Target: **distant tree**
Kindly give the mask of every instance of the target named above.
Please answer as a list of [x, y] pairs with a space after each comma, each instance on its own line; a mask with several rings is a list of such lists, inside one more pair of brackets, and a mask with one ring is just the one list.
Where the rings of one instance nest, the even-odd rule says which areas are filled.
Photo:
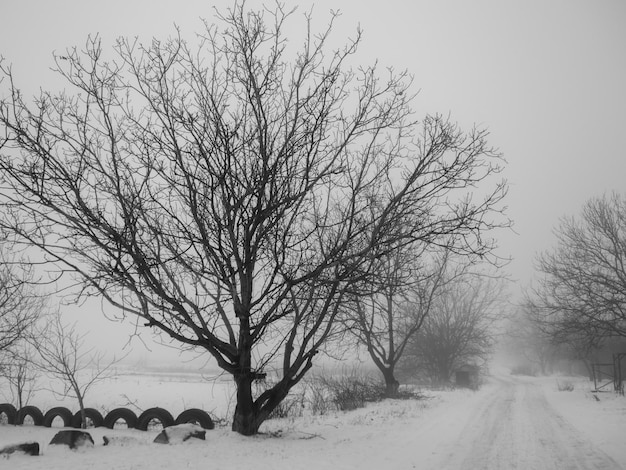
[[58, 395], [77, 399], [81, 416], [81, 425], [84, 429], [87, 425], [85, 413], [85, 397], [94, 384], [110, 377], [112, 372], [112, 367], [119, 361], [114, 358], [105, 361], [105, 354], [87, 346], [86, 341], [86, 334], [80, 334], [76, 328], [76, 324], [68, 325], [62, 322], [61, 314], [57, 312], [49, 314], [44, 318], [45, 322], [37, 328], [31, 339], [30, 343], [36, 354], [33, 360], [37, 367], [46, 374], [60, 381], [60, 387], [53, 386], [50, 390]]
[[31, 267], [27, 262], [10, 253], [12, 247], [5, 238], [0, 249], [0, 376], [4, 377], [8, 383], [14, 398], [20, 408], [29, 400], [34, 391], [36, 375], [29, 360], [28, 350], [25, 340], [40, 317], [45, 307], [45, 297], [39, 294], [34, 287], [35, 281]]
[[547, 374], [550, 370], [551, 365], [558, 351], [558, 345], [555, 344], [549, 332], [541, 324], [536, 321], [536, 317], [532, 315], [528, 308], [521, 306], [511, 318], [506, 333], [506, 337], [507, 349], [517, 356], [518, 366], [522, 366], [527, 365], [532, 367], [534, 374], [538, 371], [543, 375]]
[[395, 367], [402, 358], [405, 348], [421, 327], [429, 312], [434, 299], [443, 282], [443, 275], [449, 254], [445, 249], [439, 257], [426, 253], [426, 246], [410, 245], [403, 249], [380, 259], [375, 268], [376, 276], [368, 285], [371, 292], [364, 290], [346, 303], [346, 327], [357, 339], [358, 343], [364, 346], [372, 360], [383, 376], [386, 386], [386, 395], [392, 397], [398, 395], [399, 383], [395, 376]]
[[492, 352], [496, 337], [498, 320], [502, 319], [503, 287], [501, 282], [490, 277], [473, 273], [467, 273], [446, 282], [419, 331], [408, 346], [406, 367], [415, 371], [423, 370], [432, 378], [442, 384], [449, 383], [455, 369], [467, 363], [481, 367], [487, 364]]
[[[44, 298], [37, 294], [33, 288], [33, 279], [32, 272], [26, 264], [9, 255], [4, 248], [0, 253], [0, 359], [0, 363], [14, 357], [8, 351], [19, 342], [38, 319], [44, 304]], [[6, 357], [2, 358], [3, 353], [7, 353]]]
[[534, 290], [528, 297], [528, 302], [538, 318], [550, 332], [556, 342], [574, 342], [583, 348], [595, 348], [608, 336], [626, 336], [626, 197], [615, 194], [593, 199], [586, 202], [579, 217], [564, 217], [555, 231], [558, 243], [553, 250], [544, 252], [538, 257], [537, 268], [540, 277]]
[[[605, 342], [612, 336], [608, 333], [594, 328], [580, 328], [578, 324], [574, 325], [568, 320], [562, 312], [553, 312], [549, 315], [533, 301], [527, 298], [524, 308], [531, 323], [530, 328], [538, 335], [539, 341], [549, 343], [544, 345], [544, 349], [551, 351], [552, 360], [563, 359], [570, 361], [575, 360], [582, 361], [591, 375], [591, 363], [597, 352], [602, 349]], [[541, 350], [537, 344], [537, 349]], [[542, 368], [542, 373], [546, 372]]]
[[[387, 70], [382, 77], [376, 67], [349, 68], [361, 35], [341, 49], [328, 50], [333, 21], [317, 35], [307, 15], [301, 42], [285, 36], [285, 24], [291, 15], [278, 4], [274, 10], [252, 11], [238, 2], [217, 18], [222, 28], [206, 25], [196, 49], [177, 36], [145, 46], [135, 40], [119, 39], [112, 59], [106, 59], [98, 38], [89, 38], [84, 53], [74, 49], [56, 58], [59, 73], [67, 80], [67, 91], [57, 95], [44, 91], [31, 107], [14, 84], [10, 68], [1, 67], [11, 92], [0, 103], [1, 140], [0, 175], [4, 216], [0, 223], [45, 253], [47, 260], [76, 275], [83, 284], [80, 296], [100, 294], [125, 315], [134, 315], [185, 346], [206, 351], [234, 378], [237, 393], [232, 430], [252, 435], [312, 366], [314, 357], [334, 330], [344, 297], [368, 276], [375, 260], [414, 240], [432, 244], [451, 234], [458, 234], [456, 250], [489, 255], [494, 245], [484, 232], [508, 222], [500, 217], [507, 184], [491, 178], [500, 171], [501, 156], [486, 144], [487, 132], [477, 128], [466, 134], [442, 116], [428, 116], [418, 126], [411, 108], [410, 76]], [[272, 360], [279, 367], [277, 379], [255, 398], [252, 386]], [[493, 182], [476, 197], [474, 187]]]
[[2, 362], [0, 365], [0, 375], [8, 382], [11, 393], [16, 404], [19, 409], [26, 405], [34, 395], [37, 388], [37, 379], [39, 375], [32, 361], [32, 352], [25, 341], [21, 341], [13, 346], [2, 355]]

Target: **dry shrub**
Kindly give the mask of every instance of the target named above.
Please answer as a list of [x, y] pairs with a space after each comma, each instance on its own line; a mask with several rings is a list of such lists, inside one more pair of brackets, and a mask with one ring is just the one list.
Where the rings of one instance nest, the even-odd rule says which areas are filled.
[[324, 415], [331, 411], [333, 411], [337, 409], [330, 392], [326, 386], [319, 379], [314, 379], [309, 382], [307, 388], [307, 401], [310, 412], [314, 415]]
[[570, 392], [574, 390], [574, 383], [568, 380], [562, 381], [562, 382], [557, 380], [557, 385], [558, 391], [568, 391]]
[[531, 365], [517, 365], [511, 369], [511, 375], [537, 376]]
[[267, 419], [294, 418], [300, 417], [303, 415], [304, 403], [304, 393], [289, 396], [282, 400], [270, 414]]
[[380, 381], [364, 376], [341, 376], [339, 377], [319, 377], [318, 379], [321, 383], [328, 391], [331, 399], [338, 410], [345, 411], [364, 407], [366, 402], [374, 402], [382, 400], [385, 396], [385, 385]]

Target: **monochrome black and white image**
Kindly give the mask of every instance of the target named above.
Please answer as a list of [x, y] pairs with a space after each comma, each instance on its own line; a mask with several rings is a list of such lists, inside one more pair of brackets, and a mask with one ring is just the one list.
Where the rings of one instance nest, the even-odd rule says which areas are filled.
[[231, 0], [1, 1], [0, 10], [0, 468], [23, 469], [329, 469], [626, 469], [624, 382], [626, 378], [626, 159], [621, 138], [626, 130], [626, 4], [618, 0], [430, 1]]

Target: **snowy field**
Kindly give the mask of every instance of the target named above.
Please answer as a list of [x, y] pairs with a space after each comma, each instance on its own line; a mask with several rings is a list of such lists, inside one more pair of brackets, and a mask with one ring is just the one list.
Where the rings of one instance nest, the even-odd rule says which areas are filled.
[[[253, 437], [244, 437], [230, 431], [226, 424], [207, 432], [206, 441], [192, 440], [174, 446], [151, 443], [158, 432], [99, 428], [89, 430], [97, 445], [74, 452], [61, 446], [49, 446], [48, 442], [60, 428], [0, 425], [0, 447], [26, 441], [40, 442], [42, 455], [35, 457], [14, 454], [7, 458], [0, 458], [0, 468], [46, 470], [74, 468], [105, 469], [275, 469], [408, 469], [473, 468], [467, 463], [482, 459], [481, 468], [530, 468], [522, 462], [548, 462], [540, 447], [525, 447], [525, 455], [521, 456], [518, 448], [486, 458], [476, 454], [482, 450], [476, 443], [488, 433], [486, 429], [509, 418], [513, 428], [519, 426], [519, 416], [502, 414], [491, 404], [505, 393], [512, 393], [503, 400], [507, 403], [536, 395], [553, 409], [567, 435], [585, 442], [586, 454], [602, 455], [607, 468], [626, 468], [626, 448], [623, 444], [626, 416], [626, 399], [610, 393], [599, 394], [599, 401], [593, 398], [590, 382], [580, 378], [532, 378], [501, 375], [491, 379], [481, 390], [423, 391], [431, 397], [425, 400], [391, 400], [370, 404], [363, 409], [347, 412], [334, 411], [322, 416], [304, 412], [302, 417], [267, 421], [262, 428], [263, 434]], [[93, 390], [87, 405], [105, 411], [118, 406], [137, 407], [135, 411], [154, 406], [164, 407], [174, 415], [187, 408], [203, 408], [217, 418], [227, 417], [232, 409], [232, 387], [228, 381], [210, 382], [196, 374], [122, 374]], [[563, 466], [535, 466], [531, 468], [593, 468], [595, 460], [562, 451]], [[71, 401], [59, 402], [44, 393], [30, 402], [45, 410], [62, 404], [76, 410]], [[557, 381], [570, 380], [574, 386], [573, 392], [558, 391]], [[104, 435], [119, 438], [116, 445], [103, 446]], [[475, 422], [484, 415], [484, 423]]]

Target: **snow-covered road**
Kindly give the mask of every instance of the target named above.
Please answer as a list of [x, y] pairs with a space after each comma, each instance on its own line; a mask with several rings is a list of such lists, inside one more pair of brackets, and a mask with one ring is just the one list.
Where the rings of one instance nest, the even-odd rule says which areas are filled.
[[471, 412], [465, 415], [459, 423], [459, 431], [451, 441], [446, 442], [447, 451], [437, 467], [451, 469], [511, 469], [620, 469], [620, 465], [604, 452], [594, 446], [553, 408], [546, 398], [544, 390], [537, 381], [508, 376], [496, 378], [489, 393], [480, 396], [478, 403], [474, 403]]

